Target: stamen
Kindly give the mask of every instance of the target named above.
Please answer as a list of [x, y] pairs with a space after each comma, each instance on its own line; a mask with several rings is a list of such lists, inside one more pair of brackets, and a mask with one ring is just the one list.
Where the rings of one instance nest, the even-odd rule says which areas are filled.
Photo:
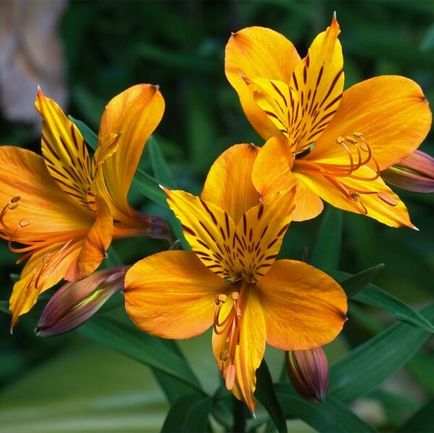
[[395, 206], [399, 203], [396, 199], [386, 192], [380, 192], [377, 194], [380, 199], [386, 203], [391, 206]]

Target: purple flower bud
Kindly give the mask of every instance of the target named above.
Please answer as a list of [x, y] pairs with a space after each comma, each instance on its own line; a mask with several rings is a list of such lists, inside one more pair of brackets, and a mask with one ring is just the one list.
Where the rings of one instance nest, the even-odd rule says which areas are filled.
[[45, 307], [38, 322], [36, 330], [36, 335], [41, 336], [52, 336], [68, 332], [76, 328], [96, 313], [113, 294], [123, 288], [124, 284], [124, 277], [128, 267], [126, 266], [120, 266], [95, 272], [82, 280], [73, 282], [69, 282], [62, 286], [51, 298]]
[[319, 402], [325, 400], [328, 390], [328, 363], [326, 355], [322, 347], [308, 350], [302, 350], [287, 352], [287, 370], [292, 383], [296, 391], [305, 399], [312, 402]]
[[411, 192], [430, 193], [434, 192], [434, 158], [423, 152], [416, 150], [396, 164], [381, 172], [381, 175], [384, 180], [389, 183]]

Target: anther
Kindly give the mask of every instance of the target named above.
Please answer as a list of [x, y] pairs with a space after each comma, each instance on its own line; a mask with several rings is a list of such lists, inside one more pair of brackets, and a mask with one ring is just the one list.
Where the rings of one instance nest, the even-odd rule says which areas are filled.
[[220, 305], [226, 302], [227, 298], [227, 296], [223, 294], [218, 294], [220, 295], [217, 295], [215, 299], [215, 303], [216, 305]]
[[15, 204], [13, 203], [18, 203], [21, 199], [21, 197], [19, 196], [15, 196], [11, 198], [10, 203]]
[[336, 141], [339, 145], [340, 144], [344, 143], [345, 139], [344, 137], [340, 136], [339, 135], [336, 139]]
[[229, 351], [226, 349], [222, 349], [219, 355], [219, 357], [220, 361], [225, 362], [229, 359]]
[[386, 203], [391, 206], [395, 206], [398, 204], [398, 200], [397, 200], [386, 192], [379, 192], [377, 195], [380, 199]]

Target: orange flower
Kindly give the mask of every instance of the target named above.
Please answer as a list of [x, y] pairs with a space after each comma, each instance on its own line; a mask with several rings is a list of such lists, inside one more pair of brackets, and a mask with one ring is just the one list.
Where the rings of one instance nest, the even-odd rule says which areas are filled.
[[251, 173], [259, 149], [253, 145], [241, 144], [230, 148], [217, 159], [210, 170], [200, 197], [194, 196], [186, 192], [165, 190], [169, 205], [182, 224], [184, 234], [193, 251], [165, 251], [141, 260], [130, 268], [125, 277], [125, 300], [128, 314], [140, 328], [151, 334], [170, 339], [184, 339], [199, 335], [212, 326], [213, 330], [212, 345], [215, 358], [225, 380], [226, 387], [239, 399], [244, 401], [252, 412], [255, 407], [254, 394], [256, 381], [255, 372], [263, 358], [266, 342], [280, 350], [298, 350], [314, 348], [333, 340], [342, 328], [347, 310], [347, 301], [343, 289], [330, 277], [305, 263], [289, 260], [275, 260], [291, 218], [295, 188], [274, 192], [261, 198], [251, 182]]
[[85, 277], [95, 270], [104, 258], [112, 238], [143, 234], [164, 238], [166, 228], [165, 221], [140, 214], [128, 205], [127, 196], [130, 185], [146, 140], [161, 120], [164, 109], [164, 99], [156, 86], [144, 84], [131, 87], [111, 100], [103, 113], [99, 135], [99, 145], [93, 159], [89, 154], [80, 131], [65, 115], [58, 105], [39, 90], [34, 104], [43, 118], [41, 146], [42, 156], [27, 150], [8, 146], [0, 146], [0, 163], [4, 169], [0, 181], [0, 236], [8, 241], [12, 251], [24, 254], [19, 261], [29, 259], [24, 267], [19, 280], [15, 283], [10, 300], [10, 308], [13, 327], [19, 316], [29, 311], [36, 302], [40, 293], [50, 288], [63, 278], [70, 281]]
[[338, 37], [340, 30], [335, 16], [329, 28], [314, 39], [305, 58], [301, 59], [291, 42], [275, 31], [259, 27], [246, 28], [232, 35], [226, 47], [225, 71], [228, 79], [237, 92], [246, 116], [261, 136], [267, 140], [253, 172], [253, 182], [259, 191], [267, 192], [275, 170], [288, 172], [288, 182], [297, 184], [295, 220], [305, 220], [317, 216], [323, 209], [322, 199], [341, 209], [366, 215], [390, 226], [412, 226], [406, 207], [381, 179], [380, 172], [398, 162], [415, 150], [426, 136], [431, 126], [431, 113], [426, 99], [419, 86], [411, 80], [400, 76], [380, 76], [361, 82], [344, 91], [343, 55]]

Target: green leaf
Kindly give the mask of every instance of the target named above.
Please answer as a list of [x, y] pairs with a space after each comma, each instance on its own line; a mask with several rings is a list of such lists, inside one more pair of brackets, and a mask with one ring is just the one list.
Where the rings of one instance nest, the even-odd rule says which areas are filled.
[[96, 133], [87, 125], [82, 121], [75, 118], [69, 115], [68, 117], [78, 128], [83, 136], [84, 139], [87, 144], [95, 151], [97, 147], [98, 143], [98, 137]]
[[79, 328], [80, 333], [91, 339], [126, 355], [152, 368], [175, 378], [189, 386], [192, 393], [198, 393], [201, 395], [206, 395], [202, 389], [198, 380], [184, 358], [171, 347], [171, 343], [144, 333], [132, 326], [103, 316], [99, 316], [92, 319]]
[[8, 301], [0, 301], [0, 311], [9, 315], [10, 314], [8, 306], [9, 305]]
[[[341, 360], [332, 366], [330, 370], [330, 380], [329, 395], [335, 397], [344, 402], [349, 402], [372, 391], [383, 381], [406, 363], [429, 338], [430, 333], [425, 330], [402, 323], [392, 326], [353, 350]], [[434, 319], [434, 305], [422, 310], [422, 315], [429, 321]]]
[[329, 206], [325, 211], [322, 217], [321, 223], [315, 244], [311, 255], [310, 262], [313, 266], [324, 268], [334, 269], [338, 267], [340, 255], [342, 234], [342, 226], [343, 216], [342, 211], [333, 207]]
[[277, 384], [276, 390], [280, 403], [287, 417], [297, 417], [321, 433], [372, 433], [376, 431], [358, 417], [346, 407], [338, 400], [330, 396], [324, 402], [318, 403], [311, 403], [297, 396], [292, 388], [289, 384]]
[[414, 415], [406, 422], [401, 426], [397, 433], [432, 433], [434, 430], [434, 399], [432, 399], [424, 406]]
[[346, 272], [338, 271], [328, 271], [328, 273], [338, 281], [346, 291], [349, 286], [349, 293], [347, 292], [351, 299], [358, 302], [388, 311], [394, 315], [400, 321], [410, 324], [415, 327], [422, 328], [429, 332], [434, 332], [434, 326], [424, 317], [405, 303], [382, 289], [370, 283], [366, 284], [370, 276], [375, 276], [376, 267], [372, 267], [352, 276]]
[[376, 278], [376, 277], [386, 266], [382, 263], [379, 264], [361, 271], [356, 274], [352, 275], [343, 272], [335, 271], [327, 271], [330, 275], [337, 279], [344, 290], [349, 297], [353, 297], [353, 296]]
[[164, 422], [161, 433], [204, 433], [209, 431], [208, 424], [208, 419], [211, 408], [212, 400], [210, 397], [203, 397], [197, 394], [191, 394], [193, 395], [184, 396], [178, 399], [171, 407]]
[[274, 423], [279, 433], [287, 433], [287, 429], [285, 417], [276, 395], [271, 376], [265, 360], [263, 360], [257, 371], [257, 383], [255, 395], [267, 411]]
[[165, 186], [172, 188], [176, 186], [174, 179], [166, 161], [159, 145], [155, 137], [151, 136], [148, 141], [146, 148], [147, 148], [150, 156], [151, 163], [156, 179], [162, 183]]

